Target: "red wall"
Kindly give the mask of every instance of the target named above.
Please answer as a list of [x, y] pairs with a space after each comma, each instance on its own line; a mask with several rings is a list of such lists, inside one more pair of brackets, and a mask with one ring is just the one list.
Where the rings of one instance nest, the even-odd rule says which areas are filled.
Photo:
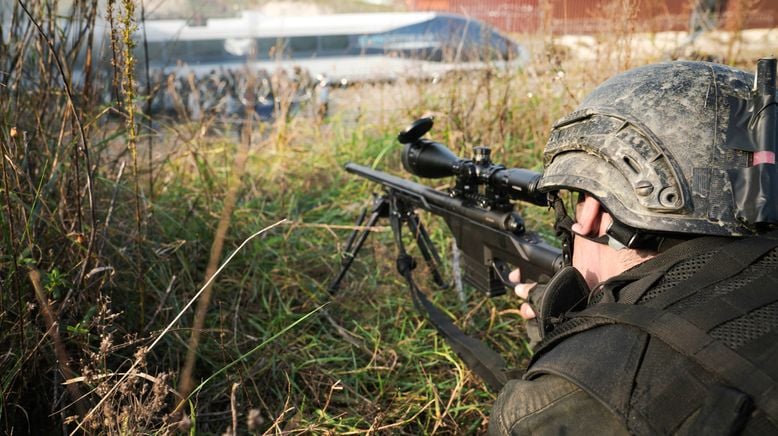
[[[534, 32], [544, 28], [556, 33], [595, 33], [611, 31], [616, 22], [633, 22], [637, 31], [688, 30], [691, 6], [695, 0], [484, 0], [406, 0], [409, 9], [421, 11], [447, 11], [466, 15], [489, 23], [506, 32]], [[722, 16], [720, 28], [770, 28], [778, 26], [778, 0], [729, 0]], [[630, 21], [623, 18], [632, 16], [634, 20]]]

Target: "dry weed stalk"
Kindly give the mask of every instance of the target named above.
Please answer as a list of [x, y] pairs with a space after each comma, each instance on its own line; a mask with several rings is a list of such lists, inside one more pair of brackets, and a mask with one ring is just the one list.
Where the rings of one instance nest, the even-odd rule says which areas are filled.
[[135, 117], [136, 106], [135, 83], [135, 63], [134, 54], [135, 42], [132, 35], [136, 29], [135, 22], [135, 0], [121, 0], [124, 12], [121, 16], [121, 40], [123, 49], [122, 94], [124, 98], [125, 123], [127, 136], [127, 147], [130, 152], [132, 161], [133, 185], [135, 199], [136, 225], [136, 283], [139, 288], [139, 302], [140, 316], [139, 325], [144, 325], [146, 288], [144, 277], [143, 252], [142, 254], [143, 236], [142, 230], [143, 222], [143, 207], [140, 189], [140, 177], [137, 147], [137, 129]]
[[610, 27], [601, 29], [601, 42], [598, 47], [597, 56], [597, 62], [606, 68], [600, 68], [596, 71], [606, 76], [594, 79], [597, 83], [618, 72], [626, 70], [633, 66], [633, 41], [636, 31], [638, 13], [641, 3], [637, 0], [613, 0], [604, 4], [594, 12], [595, 17]]
[[[86, 178], [86, 190], [89, 202], [90, 216], [90, 226], [86, 254], [81, 266], [79, 276], [75, 284], [75, 293], [80, 289], [82, 280], [90, 261], [94, 246], [97, 228], [97, 222], [93, 176], [89, 148], [84, 127], [79, 113], [73, 99], [73, 94], [70, 87], [70, 78], [66, 73], [60, 56], [51, 40], [21, 0], [18, 0], [20, 6], [49, 48], [48, 52], [53, 59], [62, 80], [62, 84], [67, 100], [67, 104], [72, 114], [77, 129], [80, 151], [84, 158]], [[78, 154], [74, 153], [74, 163], [76, 167], [76, 176], [80, 175]], [[67, 296], [61, 306], [64, 306], [68, 302]], [[50, 25], [53, 25], [53, 20], [49, 19]], [[80, 202], [80, 195], [75, 198]], [[79, 214], [82, 208], [78, 206]]]
[[148, 179], [148, 195], [150, 204], [154, 204], [154, 183], [153, 160], [153, 144], [152, 123], [152, 99], [154, 95], [159, 89], [152, 91], [152, 82], [150, 74], [150, 67], [149, 50], [146, 26], [146, 17], [145, 0], [140, 0], [141, 12], [140, 16], [142, 28], [144, 64], [144, 68], [146, 87], [146, 103], [144, 116], [146, 123], [147, 135]]
[[93, 104], [93, 88], [92, 84], [93, 72], [93, 50], [95, 23], [97, 16], [98, 4], [98, 0], [92, 0], [90, 7], [87, 13], [87, 27], [86, 52], [83, 71], [84, 71], [84, 81], [82, 93], [84, 102], [88, 104]]
[[[41, 273], [36, 269], [33, 268], [29, 270], [28, 276], [33, 286], [35, 295], [43, 315], [46, 326], [46, 335], [50, 336], [52, 341], [58, 363], [63, 376], [67, 379], [73, 378], [75, 375], [74, 371], [70, 368], [71, 359], [64, 345], [59, 332], [59, 322], [56, 314], [52, 309], [49, 301], [41, 281]], [[77, 386], [68, 384], [67, 388], [72, 399], [80, 416], [85, 416], [86, 410], [82, 401], [83, 396]]]
[[106, 5], [106, 15], [109, 25], [109, 37], [112, 68], [111, 67], [112, 77], [112, 100], [118, 105], [116, 109], [121, 110], [120, 85], [121, 81], [120, 53], [119, 44], [120, 39], [118, 30], [115, 24], [115, 19], [114, 6], [117, 0], [107, 0]]
[[241, 383], [237, 383], [233, 383], [231, 390], [230, 399], [232, 422], [231, 432], [228, 434], [231, 436], [238, 436], [238, 422], [237, 401], [236, 396], [237, 390]]
[[[253, 114], [249, 114], [246, 118], [241, 129], [241, 141], [235, 158], [226, 196], [211, 248], [208, 264], [205, 274], [205, 280], [210, 283], [210, 279], [216, 272], [223, 250], [224, 243], [231, 221], [239, 190], [242, 186], [241, 182], [252, 141], [253, 121]], [[209, 309], [212, 291], [212, 285], [207, 285], [198, 303], [184, 366], [181, 375], [179, 390], [187, 398], [194, 387], [193, 375], [195, 367], [198, 348], [201, 334], [205, 324], [205, 319]], [[185, 402], [181, 402], [176, 409], [180, 409]], [[253, 88], [250, 81], [249, 89]]]
[[[112, 394], [111, 401], [104, 402], [100, 407], [98, 414], [85, 413], [85, 418], [78, 423], [79, 427], [92, 431], [123, 433], [159, 428], [163, 420], [163, 411], [168, 407], [168, 396], [181, 397], [169, 384], [170, 373], [162, 373], [155, 376], [145, 373], [148, 350], [144, 347], [138, 348], [134, 354], [135, 368], [131, 371], [120, 373], [110, 373], [103, 369], [105, 360], [111, 354], [113, 346], [111, 335], [105, 335], [102, 340], [100, 349], [91, 356], [90, 362], [84, 364], [82, 371], [84, 375], [66, 380], [65, 385], [69, 387], [82, 383], [94, 387], [94, 392], [101, 396]], [[120, 381], [111, 387], [108, 382], [120, 375]]]
[[[107, 390], [96, 405], [92, 407], [84, 417], [78, 424], [77, 428], [71, 433], [71, 436], [78, 432], [79, 429], [86, 430], [85, 424], [89, 423], [92, 418], [97, 412], [102, 410], [108, 400], [124, 385], [123, 383], [132, 375], [137, 374], [137, 370], [145, 365], [145, 356], [155, 348], [163, 338], [198, 299], [236, 255], [253, 239], [286, 222], [285, 218], [251, 235], [242, 242], [227, 258], [214, 273], [190, 300], [184, 306], [169, 324], [159, 333], [149, 346], [144, 348], [142, 353], [137, 353], [130, 368], [125, 372], [121, 374], [121, 378]], [[188, 397], [180, 393], [181, 398]]]
[[742, 40], [742, 33], [749, 17], [758, 7], [762, 0], [744, 0], [735, 2], [734, 1], [732, 14], [728, 17], [725, 27], [731, 34], [727, 42], [726, 61], [733, 64], [737, 62], [738, 54]]

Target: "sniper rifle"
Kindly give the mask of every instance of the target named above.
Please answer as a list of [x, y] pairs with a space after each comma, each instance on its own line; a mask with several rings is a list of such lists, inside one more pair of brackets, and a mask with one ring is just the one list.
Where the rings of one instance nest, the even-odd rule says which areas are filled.
[[440, 274], [441, 259], [416, 211], [421, 209], [441, 217], [450, 229], [462, 256], [464, 281], [490, 297], [504, 294], [506, 288], [512, 289], [516, 284], [507, 279], [511, 268], [520, 268], [523, 279], [543, 283], [563, 267], [562, 251], [543, 241], [537, 234], [527, 231], [522, 217], [514, 208], [513, 200], [543, 206], [548, 206], [547, 196], [536, 189], [541, 174], [526, 169], [505, 167], [491, 162], [489, 147], [474, 147], [474, 159], [459, 158], [443, 144], [422, 138], [433, 126], [433, 118], [420, 118], [400, 133], [397, 140], [403, 145], [402, 164], [409, 173], [424, 178], [456, 177], [454, 186], [445, 192], [354, 163], [346, 164], [347, 171], [381, 185], [384, 192], [375, 198], [368, 218], [368, 209], [363, 210], [347, 243], [340, 271], [330, 286], [330, 293], [335, 292], [365, 241], [372, 227], [382, 218], [389, 220], [398, 250], [397, 267], [410, 288], [414, 303], [430, 320], [462, 359], [491, 387], [498, 390], [507, 380], [504, 359], [481, 342], [462, 333], [446, 314], [429, 301], [414, 282], [412, 272], [417, 263], [407, 253], [402, 236], [403, 225], [408, 227], [437, 285], [444, 289], [448, 286]]

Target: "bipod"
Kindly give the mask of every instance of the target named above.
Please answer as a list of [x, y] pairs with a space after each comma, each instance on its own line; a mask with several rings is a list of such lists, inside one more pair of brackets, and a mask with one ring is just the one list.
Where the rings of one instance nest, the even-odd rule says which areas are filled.
[[[505, 371], [505, 362], [500, 355], [479, 340], [464, 334], [444, 311], [435, 306], [418, 287], [414, 281], [412, 272], [416, 265], [414, 259], [407, 254], [402, 236], [402, 225], [408, 226], [430, 270], [435, 283], [442, 288], [447, 287], [439, 271], [440, 258], [426, 230], [412, 206], [390, 190], [386, 194], [375, 197], [369, 219], [363, 228], [363, 224], [367, 215], [367, 207], [362, 211], [356, 223], [356, 227], [348, 239], [341, 269], [329, 288], [329, 293], [334, 294], [372, 229], [380, 218], [388, 218], [391, 226], [398, 252], [397, 261], [398, 271], [406, 281], [412, 297], [414, 305], [444, 337], [450, 346], [464, 362], [497, 393], [508, 380]], [[324, 312], [332, 324], [337, 326], [328, 313]]]
[[416, 213], [410, 208], [406, 208], [401, 203], [394, 209], [397, 211], [400, 224], [405, 223], [411, 232], [423, 257], [429, 268], [435, 283], [442, 289], [447, 289], [448, 286], [443, 279], [439, 271], [439, 265], [442, 263], [438, 253], [427, 232], [425, 227]]
[[328, 289], [331, 294], [335, 293], [339, 287], [342, 280], [364, 244], [369, 234], [376, 225], [380, 218], [390, 218], [397, 221], [399, 225], [406, 224], [411, 232], [432, 274], [433, 279], [438, 286], [444, 289], [448, 288], [439, 271], [439, 266], [442, 262], [436, 249], [432, 242], [426, 229], [415, 212], [397, 197], [390, 194], [375, 196], [369, 218], [365, 221], [368, 212], [368, 208], [363, 209], [355, 224], [355, 228], [347, 240], [340, 271], [330, 285]]

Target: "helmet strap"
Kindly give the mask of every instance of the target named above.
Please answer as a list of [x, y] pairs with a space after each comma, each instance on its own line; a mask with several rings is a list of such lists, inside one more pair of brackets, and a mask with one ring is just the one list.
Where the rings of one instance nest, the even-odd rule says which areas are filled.
[[622, 248], [639, 249], [659, 251], [665, 241], [665, 237], [650, 233], [645, 232], [617, 221], [611, 217], [611, 222], [606, 231], [606, 234], [609, 240], [608, 244], [612, 247], [618, 249]]
[[563, 259], [565, 266], [572, 265], [574, 234], [590, 241], [609, 246], [616, 250], [624, 248], [662, 251], [677, 242], [681, 241], [645, 232], [617, 221], [612, 217], [605, 235], [594, 237], [573, 232], [572, 225], [576, 222], [568, 215], [563, 200], [554, 192], [548, 194], [550, 204], [555, 210], [555, 220], [554, 229], [556, 234], [562, 241]]
[[574, 239], [572, 230], [573, 220], [567, 213], [563, 200], [558, 196], [556, 192], [550, 192], [548, 195], [549, 204], [555, 210], [555, 221], [554, 228], [556, 236], [561, 239], [562, 243], [563, 262], [564, 266], [572, 266], [573, 241]]

